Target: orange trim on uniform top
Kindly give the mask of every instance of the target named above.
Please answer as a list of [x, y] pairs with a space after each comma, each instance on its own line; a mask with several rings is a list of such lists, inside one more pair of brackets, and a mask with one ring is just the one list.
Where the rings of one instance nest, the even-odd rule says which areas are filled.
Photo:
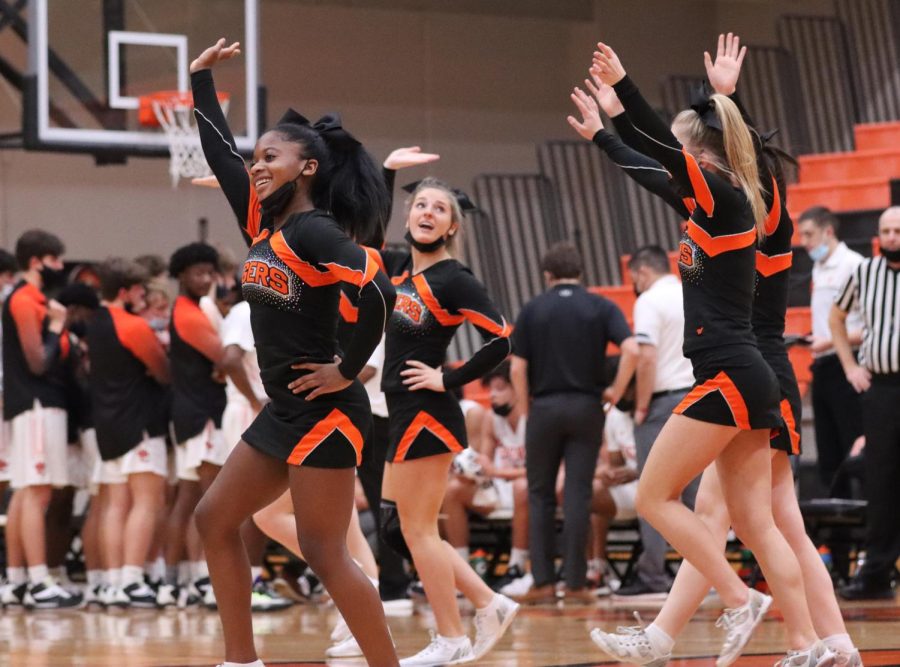
[[250, 176], [248, 171], [249, 197], [246, 219], [247, 223], [245, 230], [251, 239], [256, 239], [260, 232], [261, 213], [259, 200], [255, 189], [250, 181]]
[[465, 317], [460, 315], [453, 315], [446, 310], [442, 308], [440, 304], [432, 292], [430, 287], [424, 275], [420, 273], [414, 276], [412, 280], [419, 294], [427, 308], [435, 317], [442, 326], [453, 326], [461, 324], [465, 321]]
[[372, 247], [366, 246], [362, 246], [371, 259], [375, 262], [377, 266], [383, 273], [388, 274], [385, 266], [380, 252], [376, 249]]
[[484, 329], [497, 336], [503, 338], [508, 338], [512, 332], [512, 326], [503, 319], [498, 323], [479, 312], [468, 309], [460, 309], [460, 311], [468, 321], [477, 326]]
[[791, 449], [791, 454], [796, 455], [800, 455], [800, 435], [797, 430], [796, 420], [791, 405], [787, 399], [783, 399], [780, 404], [780, 410], [789, 434]]
[[789, 269], [792, 265], [793, 251], [773, 256], [766, 255], [757, 249], [756, 256], [756, 268], [759, 273], [767, 278], [778, 273]]
[[749, 247], [757, 242], [757, 233], [755, 227], [741, 233], [718, 236], [712, 236], [691, 219], [687, 225], [687, 234], [708, 256], [713, 257], [723, 253]]
[[676, 414], [682, 414], [692, 406], [710, 394], [717, 391], [723, 396], [732, 414], [735, 426], [743, 430], [751, 430], [749, 415], [745, 402], [739, 391], [727, 374], [723, 370], [709, 380], [693, 388], [677, 407], [672, 412]]
[[258, 234], [252, 238], [251, 246], [255, 246], [257, 244], [265, 240], [269, 237], [270, 233], [270, 228], [265, 228]]
[[713, 196], [702, 170], [693, 155], [682, 149], [686, 164], [689, 177], [696, 202], [704, 211], [708, 217], [713, 217], [715, 203]]
[[697, 203], [695, 199], [691, 197], [683, 197], [682, 201], [689, 214], [691, 214], [695, 211], [697, 207]]
[[409, 271], [405, 271], [401, 274], [390, 278], [392, 284], [396, 286], [402, 284], [409, 276]]
[[394, 463], [403, 462], [412, 444], [423, 430], [427, 429], [447, 446], [450, 452], [457, 453], [465, 449], [448, 429], [425, 411], [420, 411], [412, 421], [402, 436], [396, 453], [393, 459]]
[[764, 226], [766, 235], [771, 236], [777, 230], [781, 217], [781, 200], [777, 182], [773, 175], [772, 179], [773, 191], [773, 204], [767, 215]]
[[286, 242], [281, 231], [272, 235], [270, 242], [273, 251], [295, 274], [312, 287], [319, 287], [337, 283], [340, 279], [330, 271], [321, 272], [309, 263], [299, 258]]
[[342, 291], [340, 292], [339, 309], [340, 316], [346, 323], [357, 323], [358, 319], [358, 308], [354, 306], [347, 295]]
[[327, 416], [316, 424], [295, 446], [288, 458], [287, 463], [293, 465], [301, 465], [312, 453], [316, 448], [336, 431], [340, 432], [354, 449], [356, 456], [356, 466], [360, 465], [362, 461], [362, 453], [364, 440], [362, 434], [344, 413], [338, 409], [333, 409]]
[[379, 268], [376, 262], [374, 262], [368, 253], [365, 253], [366, 263], [363, 270], [355, 269], [332, 262], [328, 263], [323, 263], [323, 266], [327, 266], [330, 272], [341, 281], [354, 285], [358, 287], [362, 287], [372, 281], [378, 272]]

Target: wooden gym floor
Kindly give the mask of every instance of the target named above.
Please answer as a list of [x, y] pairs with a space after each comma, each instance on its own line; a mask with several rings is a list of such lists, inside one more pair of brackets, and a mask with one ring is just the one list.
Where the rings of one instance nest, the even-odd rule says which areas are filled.
[[[123, 612], [77, 611], [55, 612], [0, 612], [0, 665], [19, 667], [194, 667], [214, 665], [222, 658], [220, 628], [215, 612], [195, 610], [177, 611], [130, 610]], [[608, 629], [634, 624], [630, 609], [604, 599], [595, 606], [540, 606], [524, 608], [502, 643], [478, 665], [512, 667], [586, 667], [610, 662], [591, 642], [587, 632], [598, 625]], [[260, 655], [268, 665], [299, 666], [328, 664], [335, 666], [364, 665], [362, 659], [325, 662], [324, 653], [335, 617], [334, 609], [299, 605], [283, 612], [255, 615], [254, 623]], [[844, 609], [849, 631], [862, 652], [865, 665], [900, 665], [900, 605], [895, 602], [845, 604]], [[677, 645], [672, 667], [705, 667], [713, 665], [721, 640], [721, 631], [713, 626], [720, 608], [713, 599], [698, 613]], [[759, 667], [773, 665], [784, 653], [784, 630], [776, 609], [763, 623], [736, 667]], [[426, 610], [411, 617], [389, 619], [401, 658], [423, 648], [428, 639], [429, 617]], [[647, 623], [655, 614], [651, 605], [641, 611]]]

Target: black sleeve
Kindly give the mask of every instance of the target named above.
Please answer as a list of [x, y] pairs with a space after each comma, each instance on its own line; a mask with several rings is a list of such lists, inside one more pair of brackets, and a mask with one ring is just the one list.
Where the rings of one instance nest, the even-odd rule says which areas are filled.
[[614, 88], [625, 110], [629, 120], [638, 132], [644, 137], [648, 155], [659, 161], [671, 175], [675, 186], [679, 191], [696, 200], [698, 206], [704, 210], [708, 216], [712, 216], [717, 196], [727, 196], [732, 193], [731, 184], [711, 173], [701, 169], [695, 157], [687, 153], [668, 127], [642, 96], [638, 88], [629, 77], [625, 76], [622, 80], [615, 84]]
[[372, 256], [348, 237], [332, 219], [322, 216], [309, 219], [291, 235], [298, 238], [285, 239], [295, 252], [301, 246], [304, 250], [304, 256], [321, 270], [328, 272], [335, 279], [358, 288], [357, 323], [339, 368], [342, 375], [348, 379], [356, 378], [379, 343], [384, 332], [396, 298], [395, 289]]
[[628, 118], [627, 113], [623, 112], [615, 116], [609, 117], [619, 137], [625, 145], [641, 153], [646, 155], [648, 152], [643, 136], [636, 130]]
[[608, 338], [617, 345], [621, 345], [622, 341], [632, 336], [631, 330], [621, 309], [614, 303], [604, 298], [605, 312], [604, 318], [606, 323]]
[[235, 215], [248, 245], [258, 233], [260, 224], [257, 198], [251, 186], [249, 174], [243, 159], [237, 150], [235, 141], [218, 100], [211, 70], [205, 69], [192, 73], [191, 78], [195, 113], [202, 147], [206, 160], [216, 177]]
[[600, 129], [593, 138], [593, 142], [607, 154], [611, 161], [621, 168], [625, 174], [645, 189], [658, 196], [684, 219], [688, 218], [690, 214], [682, 199], [672, 186], [668, 171], [657, 161], [624, 144], [619, 138], [605, 130]]
[[445, 388], [450, 389], [462, 386], [481, 377], [501, 363], [512, 351], [510, 336], [512, 329], [490, 299], [484, 287], [468, 269], [464, 269], [448, 286], [448, 292], [443, 298], [448, 303], [448, 310], [463, 317], [475, 326], [483, 341], [483, 346], [461, 367], [444, 373], [443, 378]]

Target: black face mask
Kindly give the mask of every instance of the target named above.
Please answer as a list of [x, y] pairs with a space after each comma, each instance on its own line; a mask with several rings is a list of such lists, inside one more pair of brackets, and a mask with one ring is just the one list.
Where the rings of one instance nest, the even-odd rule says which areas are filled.
[[420, 252], [425, 253], [431, 253], [435, 252], [445, 245], [447, 240], [446, 238], [442, 237], [430, 243], [425, 243], [417, 241], [412, 236], [410, 231], [406, 231], [405, 240], [414, 248]]
[[46, 294], [56, 294], [66, 283], [66, 274], [65, 269], [54, 269], [43, 264], [40, 273], [42, 284], [42, 291]]
[[889, 250], [882, 247], [880, 251], [887, 261], [891, 263], [895, 263], [900, 262], [900, 248], [893, 250]]
[[507, 403], [507, 404], [498, 405], [492, 404], [492, 411], [497, 415], [501, 417], [505, 417], [512, 413], [513, 407], [511, 404]]
[[292, 199], [296, 191], [297, 183], [307, 164], [304, 164], [296, 178], [291, 181], [285, 183], [265, 198], [259, 202], [262, 214], [267, 217], [275, 217], [282, 213], [285, 208]]

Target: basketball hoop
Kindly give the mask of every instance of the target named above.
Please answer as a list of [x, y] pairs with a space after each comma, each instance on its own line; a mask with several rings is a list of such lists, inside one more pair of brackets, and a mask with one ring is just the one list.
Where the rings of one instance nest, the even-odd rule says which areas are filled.
[[[139, 97], [138, 120], [143, 127], [162, 127], [170, 147], [170, 163], [169, 172], [172, 178], [172, 186], [176, 188], [180, 178], [194, 178], [208, 176], [211, 172], [205, 158], [201, 147], [199, 133], [193, 113], [193, 100], [191, 92], [162, 91]], [[227, 115], [230, 95], [226, 93], [218, 93], [218, 98], [223, 111]]]

